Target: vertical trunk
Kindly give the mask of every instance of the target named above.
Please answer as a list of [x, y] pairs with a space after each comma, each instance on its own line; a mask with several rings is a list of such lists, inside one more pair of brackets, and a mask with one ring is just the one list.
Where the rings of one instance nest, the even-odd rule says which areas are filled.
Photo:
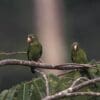
[[60, 0], [35, 0], [34, 4], [35, 8], [34, 7], [35, 11], [34, 9], [36, 17], [35, 19], [36, 21], [37, 26], [36, 24], [37, 32], [39, 33], [40, 39], [43, 45], [43, 60], [48, 63], [55, 64], [60, 64], [66, 62], [66, 54], [67, 52], [65, 51], [64, 38], [63, 20], [64, 16], [63, 17], [62, 1]]

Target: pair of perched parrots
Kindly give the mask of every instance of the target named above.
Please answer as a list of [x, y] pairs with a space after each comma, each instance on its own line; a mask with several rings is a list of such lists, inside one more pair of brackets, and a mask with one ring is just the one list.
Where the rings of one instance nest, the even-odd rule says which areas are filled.
[[[33, 34], [29, 34], [27, 38], [28, 47], [27, 52], [28, 60], [38, 61], [42, 54], [42, 46], [37, 37]], [[83, 49], [82, 50], [77, 42], [74, 42], [72, 45], [71, 54], [71, 58], [73, 63], [77, 63], [82, 64], [88, 63], [87, 55], [86, 54]], [[84, 68], [82, 69], [79, 70], [79, 71], [81, 75], [82, 76], [86, 76], [90, 79], [91, 79], [91, 75], [89, 74], [88, 69]], [[33, 73], [35, 72], [33, 67], [31, 67], [32, 74]]]

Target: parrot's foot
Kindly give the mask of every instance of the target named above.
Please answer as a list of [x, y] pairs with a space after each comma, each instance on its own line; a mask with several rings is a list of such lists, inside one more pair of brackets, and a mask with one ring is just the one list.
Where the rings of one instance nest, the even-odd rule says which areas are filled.
[[34, 75], [35, 71], [35, 70], [32, 66], [31, 68], [31, 71]]

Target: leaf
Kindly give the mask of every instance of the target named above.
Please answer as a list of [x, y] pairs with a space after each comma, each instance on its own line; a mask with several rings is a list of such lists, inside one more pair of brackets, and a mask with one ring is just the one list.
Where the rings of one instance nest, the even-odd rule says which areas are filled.
[[0, 100], [4, 100], [6, 98], [8, 91], [9, 90], [5, 90], [1, 92], [0, 96]]
[[9, 90], [8, 91], [6, 98], [6, 100], [14, 100], [14, 96], [16, 91], [16, 87], [14, 87]]
[[50, 74], [49, 76], [48, 74], [49, 85], [49, 89], [51, 90], [49, 90], [51, 95], [55, 93], [56, 93], [57, 89], [57, 86], [59, 82], [59, 78], [55, 76]]
[[33, 82], [36, 84], [34, 85], [38, 87], [37, 88], [40, 93], [41, 98], [45, 96], [46, 96], [46, 92], [45, 81], [43, 78], [37, 78], [39, 79], [35, 79]]
[[46, 94], [45, 89], [46, 91], [45, 87], [45, 83], [43, 78], [36, 78], [32, 80], [32, 81], [24, 83], [21, 84], [19, 90], [18, 88], [18, 93], [17, 94], [19, 99], [17, 100], [39, 100], [43, 97], [47, 95]]
[[31, 100], [30, 90], [31, 86], [31, 84], [27, 84], [26, 81], [24, 84], [23, 82], [17, 90], [17, 96], [18, 100]]
[[[11, 89], [5, 90], [1, 92], [0, 96], [0, 100], [40, 100], [46, 96], [46, 90], [45, 81], [43, 77], [39, 76], [37, 77], [32, 79], [31, 81], [27, 82], [22, 82], [22, 83], [12, 87]], [[70, 87], [72, 85], [73, 81], [79, 77], [80, 77], [80, 75], [78, 71], [72, 71], [67, 73], [62, 77], [60, 78], [56, 76], [51, 74], [47, 76], [49, 84], [49, 89], [50, 95], [51, 95], [66, 89]], [[95, 100], [99, 99], [98, 100], [100, 99], [98, 96], [98, 98], [96, 97], [84, 96], [84, 98], [81, 96], [76, 96], [72, 97], [66, 97], [57, 100], [67, 100], [65, 99], [70, 100], [94, 100], [97, 99]], [[89, 88], [90, 90], [90, 87], [88, 86], [83, 88], [79, 91], [88, 91]], [[100, 91], [100, 83], [99, 86], [97, 90]], [[79, 81], [82, 82], [84, 81]]]

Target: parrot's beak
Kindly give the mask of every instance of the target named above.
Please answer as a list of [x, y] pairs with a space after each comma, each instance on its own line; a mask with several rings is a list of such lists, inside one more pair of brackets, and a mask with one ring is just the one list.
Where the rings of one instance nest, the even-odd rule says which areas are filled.
[[74, 49], [76, 52], [77, 48], [77, 45], [74, 45]]
[[27, 43], [30, 43], [32, 41], [30, 37], [27, 37]]

